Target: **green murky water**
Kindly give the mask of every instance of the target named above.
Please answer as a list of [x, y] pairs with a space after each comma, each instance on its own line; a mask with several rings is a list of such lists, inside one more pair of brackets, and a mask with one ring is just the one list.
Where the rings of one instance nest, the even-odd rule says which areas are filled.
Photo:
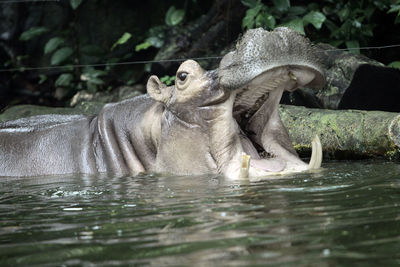
[[0, 179], [0, 266], [86, 266], [134, 265], [241, 266], [259, 265], [314, 266], [387, 266], [400, 264], [400, 164], [386, 162], [324, 163], [324, 171], [317, 173], [305, 173], [248, 184], [231, 183], [220, 177], [161, 177], [157, 176], [135, 177], [47, 177], [39, 179]]

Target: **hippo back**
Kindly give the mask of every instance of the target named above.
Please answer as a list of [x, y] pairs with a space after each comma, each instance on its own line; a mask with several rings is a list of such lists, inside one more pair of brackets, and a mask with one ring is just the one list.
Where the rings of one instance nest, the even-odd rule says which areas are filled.
[[47, 174], [88, 173], [93, 173], [96, 167], [89, 163], [94, 161], [89, 159], [94, 157], [88, 146], [91, 142], [91, 135], [89, 129], [92, 118], [80, 115], [42, 115], [6, 122], [0, 124], [0, 176], [31, 176]]

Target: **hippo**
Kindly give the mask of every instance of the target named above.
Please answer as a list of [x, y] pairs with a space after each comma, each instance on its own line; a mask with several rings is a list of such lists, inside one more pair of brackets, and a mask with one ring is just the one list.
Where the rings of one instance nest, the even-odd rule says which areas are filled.
[[324, 82], [323, 72], [316, 59], [312, 45], [306, 38], [287, 28], [278, 28], [271, 32], [260, 29], [248, 30], [238, 42], [235, 50], [224, 56], [216, 70], [206, 71], [195, 60], [188, 60], [182, 63], [176, 73], [175, 86], [166, 86], [155, 76], [151, 76], [147, 83], [147, 94], [115, 103], [106, 104], [96, 116], [72, 115], [43, 115], [11, 121], [0, 124], [0, 176], [34, 176], [77, 173], [86, 174], [111, 173], [115, 175], [135, 175], [146, 172], [166, 173], [182, 175], [220, 174], [232, 179], [247, 179], [319, 168], [322, 160], [322, 150], [318, 137], [313, 142], [313, 151], [309, 165], [302, 161], [295, 152], [287, 132], [279, 117], [278, 104], [284, 90], [292, 91], [303, 86], [320, 88]]

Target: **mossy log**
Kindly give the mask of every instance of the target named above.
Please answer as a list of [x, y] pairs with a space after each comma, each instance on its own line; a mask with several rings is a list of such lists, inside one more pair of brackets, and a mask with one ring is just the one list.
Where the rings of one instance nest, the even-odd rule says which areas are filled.
[[287, 129], [296, 150], [303, 156], [311, 154], [311, 140], [317, 133], [320, 137], [325, 158], [344, 159], [356, 159], [378, 157], [383, 157], [391, 159], [400, 159], [400, 117], [399, 113], [376, 111], [342, 110], [311, 109], [297, 106], [280, 105], [280, 114], [283, 122]]

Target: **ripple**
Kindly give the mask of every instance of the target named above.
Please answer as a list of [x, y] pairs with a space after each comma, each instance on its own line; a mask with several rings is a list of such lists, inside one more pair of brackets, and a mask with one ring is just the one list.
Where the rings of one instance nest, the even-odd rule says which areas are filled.
[[370, 264], [386, 266], [400, 264], [400, 196], [398, 192], [400, 181], [398, 164], [385, 162], [333, 162], [324, 164], [324, 170], [318, 173], [304, 173], [246, 184], [226, 181], [221, 177], [198, 176], [194, 177], [161, 176], [157, 175], [134, 177], [45, 177], [41, 179], [0, 180], [0, 266], [29, 265], [157, 265], [238, 265], [242, 266], [271, 264], [276, 265], [345, 265]]

